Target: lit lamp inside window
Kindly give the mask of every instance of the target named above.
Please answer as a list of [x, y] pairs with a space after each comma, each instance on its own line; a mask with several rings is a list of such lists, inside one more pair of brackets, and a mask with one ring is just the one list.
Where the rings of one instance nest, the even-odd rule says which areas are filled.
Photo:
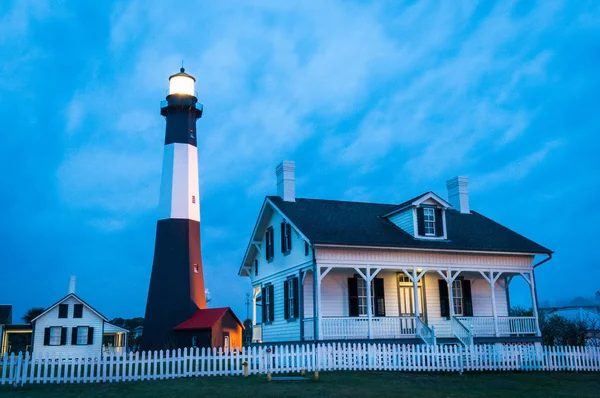
[[195, 78], [186, 73], [185, 72], [184, 68], [180, 68], [180, 73], [173, 75], [169, 78], [169, 95], [186, 95], [195, 96]]

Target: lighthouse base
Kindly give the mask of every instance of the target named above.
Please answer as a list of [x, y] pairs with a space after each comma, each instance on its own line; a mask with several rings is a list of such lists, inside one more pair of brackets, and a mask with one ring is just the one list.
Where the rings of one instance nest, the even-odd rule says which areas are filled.
[[158, 350], [174, 348], [176, 344], [173, 339], [173, 329], [182, 322], [190, 318], [197, 310], [206, 308], [200, 244], [200, 225], [198, 221], [183, 219], [166, 219], [158, 221], [153, 265], [147, 302], [141, 346], [142, 350]]

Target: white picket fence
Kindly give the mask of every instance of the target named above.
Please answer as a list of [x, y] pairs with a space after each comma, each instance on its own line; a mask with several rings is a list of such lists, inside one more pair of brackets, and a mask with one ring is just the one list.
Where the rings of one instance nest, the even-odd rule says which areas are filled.
[[475, 345], [466, 347], [450, 345], [437, 346], [392, 344], [340, 343], [320, 344], [257, 346], [242, 350], [190, 349], [167, 351], [132, 353], [120, 356], [87, 357], [75, 358], [58, 355], [6, 355], [0, 359], [0, 385], [6, 384], [19, 386], [29, 383], [86, 383], [136, 381], [206, 376], [236, 376], [243, 375], [247, 366], [247, 374], [286, 373], [305, 371], [359, 371], [363, 370], [396, 371], [458, 372], [473, 371], [600, 371], [600, 347], [537, 347], [533, 345]]

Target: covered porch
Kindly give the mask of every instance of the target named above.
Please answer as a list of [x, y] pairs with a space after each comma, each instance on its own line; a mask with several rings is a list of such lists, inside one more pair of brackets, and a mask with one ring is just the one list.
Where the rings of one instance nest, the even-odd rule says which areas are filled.
[[127, 353], [127, 342], [128, 330], [111, 324], [107, 322], [104, 324], [104, 328], [102, 340], [102, 355], [121, 355]]
[[[313, 295], [309, 286], [304, 286], [304, 298], [313, 296], [316, 303], [313, 310], [305, 311], [303, 322], [303, 340], [310, 340], [419, 339], [428, 344], [435, 344], [437, 338], [448, 338], [457, 339], [467, 346], [479, 338], [514, 338], [540, 336], [535, 295], [535, 284], [532, 269], [527, 271], [494, 269], [421, 267], [319, 266], [317, 275], [312, 280]], [[532, 301], [533, 316], [527, 317], [510, 316], [507, 289], [515, 276], [523, 278], [528, 284]], [[354, 308], [358, 302], [358, 311]]]

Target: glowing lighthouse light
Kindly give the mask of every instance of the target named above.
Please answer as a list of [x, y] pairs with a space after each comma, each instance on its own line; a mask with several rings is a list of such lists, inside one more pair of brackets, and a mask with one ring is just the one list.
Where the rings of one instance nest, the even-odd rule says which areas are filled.
[[195, 96], [195, 78], [185, 73], [185, 69], [182, 67], [179, 73], [172, 75], [169, 79], [169, 95], [186, 95]]

